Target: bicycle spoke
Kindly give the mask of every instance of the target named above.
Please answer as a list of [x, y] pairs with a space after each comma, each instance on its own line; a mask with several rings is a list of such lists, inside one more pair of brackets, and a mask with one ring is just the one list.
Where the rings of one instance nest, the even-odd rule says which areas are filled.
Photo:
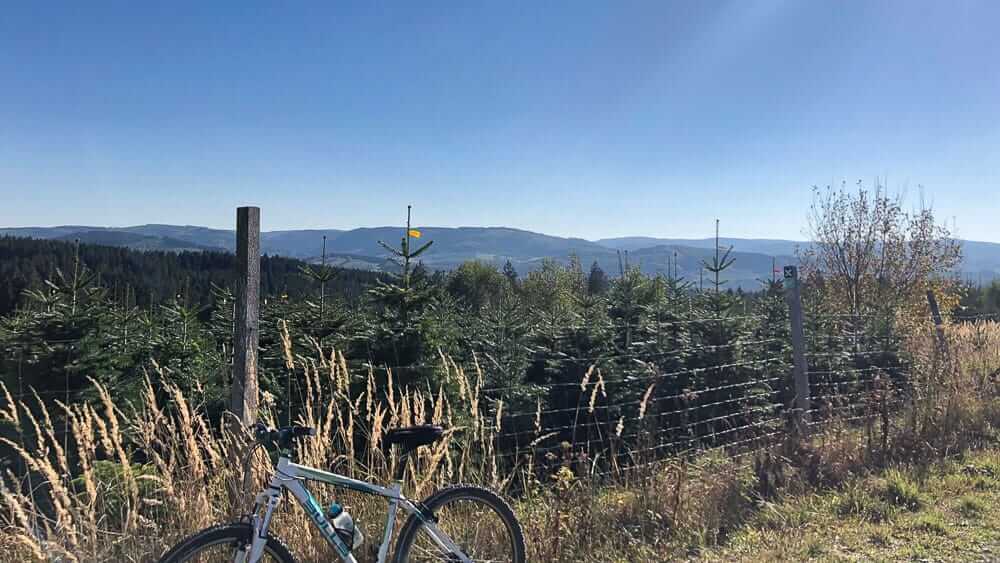
[[[474, 498], [463, 498], [450, 502], [436, 511], [438, 522], [437, 527], [445, 534], [475, 563], [511, 563], [515, 556], [510, 534], [503, 521], [489, 506]], [[409, 553], [411, 562], [452, 562], [461, 560], [456, 555], [442, 552], [426, 527], [422, 527]]]

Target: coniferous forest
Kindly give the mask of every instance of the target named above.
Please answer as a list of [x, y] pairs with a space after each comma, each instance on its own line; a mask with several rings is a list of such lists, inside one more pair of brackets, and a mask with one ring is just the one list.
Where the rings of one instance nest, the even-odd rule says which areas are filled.
[[[340, 269], [269, 256], [262, 257], [261, 385], [279, 411], [294, 403], [298, 381], [286, 372], [280, 333], [287, 328], [299, 354], [310, 355], [317, 349], [338, 349], [354, 367], [393, 368], [397, 385], [437, 386], [442, 355], [467, 364], [475, 362], [485, 374], [487, 387], [503, 388], [512, 408], [535, 409], [539, 400], [553, 409], [578, 400], [554, 383], [578, 381], [591, 365], [604, 358], [603, 378], [623, 382], [627, 374], [656, 368], [667, 371], [732, 361], [735, 348], [719, 347], [733, 339], [762, 340], [771, 329], [757, 315], [782, 315], [780, 286], [766, 283], [756, 292], [734, 291], [723, 286], [699, 292], [687, 281], [666, 276], [649, 277], [623, 262], [621, 271], [612, 273], [571, 260], [567, 267], [552, 261], [521, 277], [511, 266], [501, 269], [471, 261], [451, 272], [428, 272], [415, 258], [394, 274]], [[86, 400], [90, 377], [114, 389], [119, 400], [135, 399], [145, 377], [168, 377], [187, 393], [197, 394], [211, 412], [220, 412], [226, 405], [232, 347], [232, 291], [235, 256], [210, 252], [147, 252], [66, 242], [0, 238], [0, 266], [3, 270], [3, 316], [0, 325], [3, 381], [21, 395], [35, 389], [45, 400]], [[621, 400], [639, 397], [646, 387], [616, 385]], [[777, 350], [748, 345], [739, 353], [761, 359]], [[653, 366], [639, 365], [648, 358]]]

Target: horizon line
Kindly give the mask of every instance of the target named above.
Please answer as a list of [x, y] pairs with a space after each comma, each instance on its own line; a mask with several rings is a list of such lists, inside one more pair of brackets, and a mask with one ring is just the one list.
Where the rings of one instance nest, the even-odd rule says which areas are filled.
[[[465, 225], [453, 226], [415, 225], [411, 228], [422, 229], [504, 229], [563, 239], [576, 239], [593, 242], [618, 239], [639, 238], [670, 240], [710, 240], [715, 238], [714, 234], [706, 236], [678, 236], [637, 234], [599, 237], [591, 239], [580, 236], [554, 234], [517, 227], [498, 225], [487, 226]], [[77, 228], [98, 229], [125, 229], [156, 226], [188, 228], [200, 228], [220, 231], [235, 232], [235, 228], [218, 227], [189, 224], [155, 223], [138, 224], [118, 226], [74, 224], [13, 226], [1, 226], [0, 230]], [[404, 229], [403, 225], [382, 225], [378, 226], [358, 226], [350, 228], [321, 227], [282, 228], [261, 230], [261, 234], [268, 233], [314, 231], [332, 231], [347, 232], [363, 229]], [[806, 239], [793, 239], [785, 238], [726, 235], [719, 239], [729, 239], [802, 243], [811, 242]], [[953, 240], [1000, 245], [1000, 241], [980, 240], [953, 237]]]

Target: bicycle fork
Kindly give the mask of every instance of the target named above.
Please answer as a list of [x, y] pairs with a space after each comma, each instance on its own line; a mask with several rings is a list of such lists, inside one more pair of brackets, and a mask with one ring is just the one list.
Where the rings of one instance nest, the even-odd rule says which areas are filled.
[[[270, 487], [265, 491], [261, 492], [256, 497], [253, 509], [249, 516], [249, 521], [251, 534], [250, 542], [236, 546], [233, 556], [233, 563], [255, 563], [259, 561], [266, 546], [268, 530], [273, 513], [278, 504], [280, 493]], [[264, 511], [263, 515], [260, 514], [262, 507]]]

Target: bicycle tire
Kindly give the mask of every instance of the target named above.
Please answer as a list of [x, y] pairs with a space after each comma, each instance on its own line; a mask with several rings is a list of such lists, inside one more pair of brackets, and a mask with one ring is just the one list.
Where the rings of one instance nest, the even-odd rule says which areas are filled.
[[[212, 526], [182, 540], [161, 557], [158, 563], [184, 563], [203, 550], [228, 543], [249, 545], [253, 532], [248, 523], [232, 523]], [[280, 563], [296, 563], [296, 560], [282, 540], [268, 533], [264, 554], [269, 555], [276, 561]]]
[[[512, 563], [526, 563], [526, 548], [522, 528], [509, 504], [491, 490], [471, 485], [455, 485], [438, 490], [423, 501], [423, 505], [434, 514], [438, 514], [440, 510], [450, 503], [461, 500], [475, 500], [490, 508], [502, 521], [509, 535], [511, 543]], [[409, 563], [411, 550], [423, 526], [423, 522], [413, 514], [406, 521], [397, 541], [394, 558], [395, 563]]]

